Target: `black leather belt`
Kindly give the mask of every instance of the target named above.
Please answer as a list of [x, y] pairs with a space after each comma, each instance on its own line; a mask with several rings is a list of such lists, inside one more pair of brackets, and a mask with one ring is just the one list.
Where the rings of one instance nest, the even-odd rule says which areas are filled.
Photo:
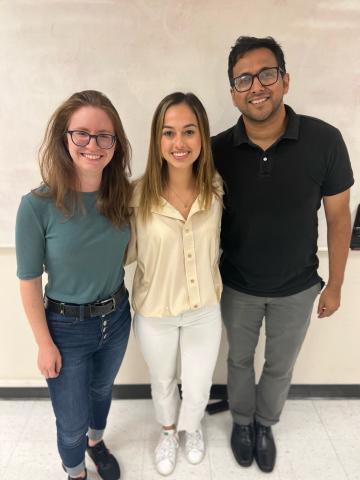
[[109, 298], [89, 304], [81, 305], [77, 305], [55, 301], [45, 296], [44, 301], [45, 308], [50, 311], [66, 316], [80, 316], [81, 309], [83, 317], [92, 317], [106, 315], [114, 311], [121, 302], [126, 293], [126, 289], [124, 283], [122, 283], [121, 287]]

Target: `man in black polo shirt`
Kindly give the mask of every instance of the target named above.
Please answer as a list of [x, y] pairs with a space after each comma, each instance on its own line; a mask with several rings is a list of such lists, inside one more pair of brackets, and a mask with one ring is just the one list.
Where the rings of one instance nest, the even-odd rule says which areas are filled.
[[[237, 124], [213, 138], [213, 152], [216, 166], [225, 183], [224, 209], [221, 236], [222, 251], [221, 270], [224, 286], [222, 301], [222, 312], [228, 335], [229, 346], [228, 369], [228, 388], [229, 402], [234, 422], [231, 438], [231, 446], [237, 462], [243, 466], [250, 466], [254, 456], [261, 470], [269, 472], [274, 468], [276, 452], [271, 426], [278, 421], [287, 396], [294, 365], [308, 327], [314, 301], [324, 284], [317, 272], [317, 212], [323, 200], [327, 224], [329, 259], [329, 279], [318, 301], [318, 317], [328, 317], [340, 306], [340, 294], [349, 245], [350, 233], [349, 188], [354, 183], [348, 153], [340, 132], [332, 126], [318, 119], [297, 114], [282, 101], [289, 88], [289, 76], [286, 72], [284, 56], [280, 46], [271, 38], [240, 37], [230, 52], [228, 71], [233, 102], [242, 114]], [[259, 383], [256, 387], [253, 362], [261, 325], [264, 318], [266, 331], [265, 362]]]

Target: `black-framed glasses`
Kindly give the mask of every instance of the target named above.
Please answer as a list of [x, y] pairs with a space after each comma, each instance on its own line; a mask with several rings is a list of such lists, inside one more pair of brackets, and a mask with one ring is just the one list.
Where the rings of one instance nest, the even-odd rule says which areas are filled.
[[275, 84], [278, 81], [279, 73], [283, 74], [284, 70], [280, 67], [272, 67], [270, 68], [264, 68], [259, 72], [255, 74], [245, 73], [233, 79], [234, 84], [234, 88], [239, 92], [243, 92], [248, 91], [252, 87], [255, 76], [259, 80], [260, 84], [265, 87]]
[[98, 147], [104, 149], [108, 149], [112, 148], [116, 141], [116, 137], [115, 135], [103, 133], [99, 134], [90, 134], [87, 132], [79, 130], [69, 130], [65, 132], [65, 133], [70, 135], [72, 142], [77, 146], [83, 147], [87, 146], [94, 137]]

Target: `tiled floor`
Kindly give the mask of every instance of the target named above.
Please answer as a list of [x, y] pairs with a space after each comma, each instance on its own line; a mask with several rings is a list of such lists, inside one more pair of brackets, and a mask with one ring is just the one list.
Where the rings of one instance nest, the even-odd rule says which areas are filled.
[[[207, 453], [203, 462], [197, 466], [188, 465], [180, 448], [176, 469], [168, 480], [256, 480], [260, 479], [289, 480], [360, 480], [360, 400], [289, 400], [284, 410], [281, 423], [274, 427], [274, 434], [277, 442], [278, 454], [277, 466], [272, 474], [264, 474], [254, 465], [246, 469], [239, 467], [233, 459], [229, 446], [229, 434], [231, 427], [231, 420], [228, 412], [205, 417], [203, 426], [207, 441]], [[61, 470], [56, 448], [54, 422], [50, 402], [44, 401], [0, 401], [0, 480], [65, 480], [66, 476]], [[161, 476], [156, 473], [153, 463], [153, 452], [158, 436], [158, 428], [154, 420], [151, 400], [118, 400], [113, 403], [106, 435], [107, 444], [120, 460], [123, 480], [161, 480]], [[89, 460], [89, 480], [94, 480], [98, 478]]]

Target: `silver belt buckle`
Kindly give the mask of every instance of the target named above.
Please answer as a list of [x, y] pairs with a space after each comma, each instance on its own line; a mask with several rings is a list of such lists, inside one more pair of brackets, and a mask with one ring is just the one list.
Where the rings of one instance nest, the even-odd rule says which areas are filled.
[[104, 305], [111, 301], [112, 303], [111, 310], [106, 314], [111, 313], [116, 309], [116, 301], [114, 297], [115, 296], [113, 296], [109, 298], [96, 303], [96, 305], [102, 306], [100, 305]]
[[116, 307], [116, 301], [113, 295], [111, 298], [112, 304], [112, 308], [110, 312], [108, 313], [113, 313], [111, 312], [115, 311]]

